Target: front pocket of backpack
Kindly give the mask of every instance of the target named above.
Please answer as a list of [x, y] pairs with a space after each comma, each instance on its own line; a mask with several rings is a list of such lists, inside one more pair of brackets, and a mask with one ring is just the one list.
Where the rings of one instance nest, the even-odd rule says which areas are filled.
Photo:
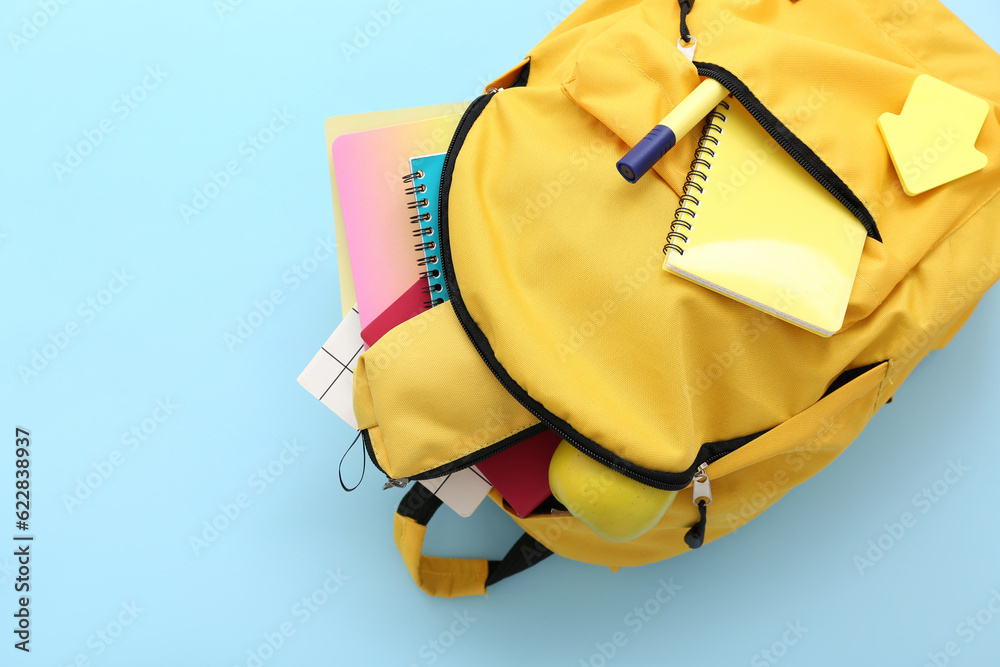
[[[964, 223], [1000, 186], [1000, 162], [994, 160], [986, 169], [912, 198], [904, 193], [876, 124], [884, 112], [899, 113], [918, 71], [892, 59], [896, 52], [871, 55], [759, 24], [750, 9], [743, 18], [730, 11], [723, 35], [698, 45], [693, 63], [688, 62], [665, 33], [670, 20], [651, 6], [641, 6], [581, 47], [573, 74], [561, 87], [572, 101], [609, 128], [629, 146], [633, 146], [698, 84], [700, 75], [718, 80], [745, 106], [776, 143], [857, 218], [867, 237], [843, 326], [844, 330], [872, 313], [907, 272], [935, 245]], [[696, 127], [653, 168], [680, 197], [694, 158], [699, 133]], [[1000, 129], [995, 111], [988, 118], [976, 147], [987, 154], [1000, 152]], [[692, 29], [710, 19], [714, 8], [707, 6], [694, 10]], [[864, 30], [879, 30], [862, 14]], [[747, 49], [746, 44], [760, 44], [761, 48]], [[802, 223], [810, 223], [806, 210]]]
[[454, 315], [449, 301], [404, 322], [387, 333], [360, 357], [354, 373], [354, 410], [370, 459], [391, 479], [424, 479], [437, 477], [474, 465], [481, 460], [544, 430], [543, 426], [500, 385], [466, 337]]
[[[732, 451], [710, 457], [707, 469], [713, 501], [707, 506], [706, 543], [724, 536], [747, 523], [780, 499], [793, 487], [805, 481], [834, 460], [855, 439], [884, 400], [882, 389], [890, 363], [884, 362], [849, 371], [832, 383], [826, 394], [811, 406]], [[692, 490], [691, 485], [678, 493], [670, 509], [652, 530], [628, 542], [613, 543], [600, 540], [580, 521], [567, 513], [533, 514], [523, 519], [501, 502], [497, 502], [508, 515], [554, 552], [583, 561], [611, 566], [636, 566], [658, 561], [688, 552], [685, 535], [699, 520], [699, 510], [692, 500]]]
[[[835, 382], [825, 396], [808, 408], [745, 445], [710, 464], [707, 469], [713, 494], [713, 502], [708, 509], [708, 524], [706, 534], [711, 538], [727, 533], [743, 525], [773, 504], [792, 488], [804, 482], [833, 461], [854, 441], [877, 410], [888, 399], [881, 391], [889, 369], [889, 362], [882, 362], [859, 373], [847, 371], [855, 376], [847, 382]], [[675, 502], [691, 504], [691, 490], [680, 493]]]

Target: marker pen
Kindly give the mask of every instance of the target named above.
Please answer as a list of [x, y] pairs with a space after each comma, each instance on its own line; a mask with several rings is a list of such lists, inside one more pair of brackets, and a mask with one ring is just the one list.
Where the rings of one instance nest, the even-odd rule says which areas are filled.
[[728, 95], [729, 91], [714, 79], [706, 78], [699, 86], [686, 97], [666, 116], [617, 163], [618, 170], [627, 181], [634, 183], [640, 178], [668, 151], [696, 125], [703, 119]]

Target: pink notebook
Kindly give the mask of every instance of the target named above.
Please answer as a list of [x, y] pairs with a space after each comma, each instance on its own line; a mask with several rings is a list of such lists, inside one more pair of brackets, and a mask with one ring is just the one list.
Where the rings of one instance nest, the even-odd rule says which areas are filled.
[[[402, 178], [409, 173], [409, 157], [446, 151], [461, 116], [458, 114], [342, 135], [333, 141], [331, 150], [337, 176], [337, 184], [362, 330], [372, 332], [381, 331], [385, 326], [369, 327], [401, 298], [411, 293], [415, 283], [421, 283], [417, 291], [427, 284], [417, 263], [422, 255], [414, 250], [413, 226], [410, 222], [412, 195], [406, 194]], [[405, 301], [395, 307], [397, 312], [412, 312], [412, 303]]]

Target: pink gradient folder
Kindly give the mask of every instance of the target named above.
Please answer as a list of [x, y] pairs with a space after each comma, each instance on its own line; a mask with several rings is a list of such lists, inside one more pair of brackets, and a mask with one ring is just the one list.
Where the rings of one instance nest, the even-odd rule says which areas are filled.
[[410, 222], [412, 195], [406, 195], [403, 177], [410, 172], [409, 157], [446, 151], [461, 116], [457, 114], [341, 135], [333, 141], [331, 150], [337, 176], [337, 184], [362, 330], [366, 330], [401, 297], [411, 292], [415, 282], [425, 285], [418, 262], [422, 255], [415, 250], [414, 226]]
[[336, 241], [337, 245], [337, 259], [341, 298], [342, 312], [345, 318], [357, 302], [355, 292], [342, 216], [339, 193], [337, 187], [337, 177], [331, 149], [333, 143], [337, 137], [347, 133], [364, 131], [386, 126], [406, 123], [455, 114], [462, 114], [468, 106], [469, 102], [456, 102], [454, 103], [334, 116], [327, 119], [324, 124], [325, 143], [329, 169]]

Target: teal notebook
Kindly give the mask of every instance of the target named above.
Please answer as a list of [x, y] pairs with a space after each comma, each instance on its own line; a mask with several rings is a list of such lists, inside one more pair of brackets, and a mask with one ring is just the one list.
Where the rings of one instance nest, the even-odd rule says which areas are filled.
[[449, 300], [440, 261], [438, 216], [440, 183], [444, 164], [445, 153], [410, 158], [411, 173], [415, 174], [412, 183], [416, 214], [410, 220], [415, 223], [414, 235], [418, 240], [414, 249], [422, 255], [418, 263], [424, 270], [423, 275], [427, 277], [428, 285], [424, 288], [428, 294], [427, 306], [432, 307]]

